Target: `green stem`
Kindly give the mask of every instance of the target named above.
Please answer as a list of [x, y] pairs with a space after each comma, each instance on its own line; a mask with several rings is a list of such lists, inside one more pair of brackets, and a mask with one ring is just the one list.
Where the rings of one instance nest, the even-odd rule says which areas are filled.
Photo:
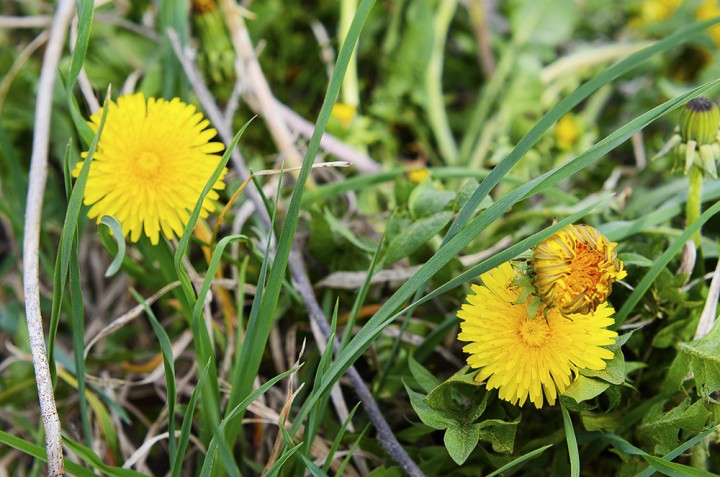
[[[686, 227], [689, 227], [697, 221], [701, 213], [702, 205], [702, 185], [703, 173], [700, 167], [694, 165], [690, 168], [689, 175], [689, 189], [686, 207]], [[698, 250], [701, 246], [701, 230], [699, 229], [691, 236]]]
[[[357, 49], [355, 48], [352, 53], [342, 85], [341, 94], [342, 102], [353, 107], [357, 108], [360, 104], [357, 64]], [[339, 39], [341, 44], [345, 42], [346, 37], [358, 6], [357, 0], [342, 0], [340, 7], [339, 34]]]
[[441, 155], [447, 165], [455, 165], [457, 161], [457, 145], [452, 133], [448, 120], [444, 102], [444, 97], [442, 89], [442, 78], [444, 54], [444, 50], [448, 29], [454, 15], [458, 0], [444, 0], [438, 8], [435, 18], [433, 51], [426, 71], [425, 80], [426, 98], [425, 107], [431, 127], [438, 143]]

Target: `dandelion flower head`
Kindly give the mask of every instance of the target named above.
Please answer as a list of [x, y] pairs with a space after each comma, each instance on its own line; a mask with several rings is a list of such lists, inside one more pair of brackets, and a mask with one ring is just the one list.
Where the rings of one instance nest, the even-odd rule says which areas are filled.
[[[177, 98], [170, 101], [152, 98], [146, 99], [142, 93], [123, 96], [110, 103], [102, 134], [92, 161], [84, 194], [84, 204], [91, 206], [87, 216], [100, 220], [105, 215], [115, 216], [122, 225], [122, 232], [133, 242], [138, 241], [143, 233], [156, 245], [159, 241], [160, 232], [169, 239], [181, 235], [203, 190], [221, 159], [216, 153], [225, 147], [219, 142], [210, 142], [217, 132], [208, 127], [209, 123], [195, 107], [184, 103]], [[215, 209], [214, 201], [220, 197], [216, 191], [226, 188], [221, 176], [202, 202], [201, 217], [205, 217]], [[101, 110], [90, 118], [89, 125], [94, 131], [98, 130], [102, 114]], [[73, 175], [78, 176], [83, 162], [75, 167]]]
[[549, 405], [555, 404], [558, 395], [563, 393], [571, 383], [579, 369], [601, 370], [606, 367], [606, 360], [613, 358], [613, 352], [602, 347], [613, 343], [618, 334], [605, 328], [615, 323], [611, 316], [615, 311], [605, 303], [600, 304], [595, 311], [587, 314], [572, 314], [564, 316], [556, 309], [538, 310], [536, 317], [527, 316], [532, 297], [518, 304], [522, 289], [514, 282], [522, 274], [507, 262], [481, 276], [483, 286], [473, 285], [471, 294], [457, 315], [462, 321], [458, 339], [469, 343], [462, 349], [469, 354], [467, 361], [472, 368], [481, 368], [475, 379], [480, 382], [485, 381], [488, 389], [498, 389], [499, 398], [521, 407], [529, 399], [539, 410], [546, 399]]
[[598, 306], [606, 301], [611, 291], [612, 283], [625, 277], [627, 274], [615, 251], [616, 243], [611, 242], [595, 228], [587, 225], [569, 225], [539, 244], [533, 249], [532, 264], [534, 275], [533, 281], [543, 302], [551, 308], [556, 307], [564, 314], [579, 313], [585, 314], [594, 311]]

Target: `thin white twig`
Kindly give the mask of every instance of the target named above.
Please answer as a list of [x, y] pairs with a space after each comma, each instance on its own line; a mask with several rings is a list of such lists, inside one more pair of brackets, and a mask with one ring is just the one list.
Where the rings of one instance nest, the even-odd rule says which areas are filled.
[[709, 289], [705, 305], [693, 339], [697, 340], [702, 338], [709, 333], [715, 322], [717, 312], [718, 300], [720, 297], [720, 260], [718, 260]]
[[73, 15], [75, 2], [71, 0], [60, 0], [51, 26], [49, 39], [40, 74], [35, 113], [35, 119], [26, 210], [23, 250], [23, 279], [27, 326], [37, 384], [41, 416], [45, 432], [46, 447], [48, 463], [48, 475], [52, 477], [64, 475], [64, 466], [60, 422], [55, 403], [44, 337], [40, 306], [39, 283], [39, 248], [42, 206], [48, 171], [48, 154], [53, 91], [59, 62], [69, 24]]
[[21, 17], [11, 16], [0, 16], [0, 28], [33, 28], [46, 27], [52, 23], [52, 17], [48, 15], [38, 15], [36, 16]]

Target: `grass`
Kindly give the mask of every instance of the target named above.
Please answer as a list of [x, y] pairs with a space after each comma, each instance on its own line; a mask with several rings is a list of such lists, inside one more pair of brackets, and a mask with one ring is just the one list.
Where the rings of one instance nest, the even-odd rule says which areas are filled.
[[[669, 155], [648, 162], [672, 136], [681, 107], [698, 95], [717, 99], [719, 58], [713, 39], [720, 20], [701, 15], [691, 1], [666, 16], [649, 16], [654, 0], [611, 6], [599, 1], [515, 2], [349, 1], [313, 5], [269, 0], [238, 9], [232, 0], [200, 2], [134, 1], [125, 6], [78, 1], [77, 24], [72, 50], [63, 49], [54, 94], [38, 252], [40, 300], [55, 403], [61, 423], [64, 467], [71, 475], [458, 475], [714, 475], [718, 474], [718, 327], [696, 337], [701, 321], [715, 318], [720, 203], [716, 184], [705, 176], [698, 220], [686, 220], [687, 180]], [[521, 264], [534, 246], [572, 223], [590, 224], [614, 239], [628, 274], [609, 297], [620, 339], [604, 372], [581, 371], [575, 387], [555, 405], [516, 407], [474, 380], [458, 335], [457, 312], [481, 275], [510, 260]], [[46, 48], [24, 56], [23, 51], [48, 25], [41, 14], [55, 9], [41, 0], [0, 6], [0, 66], [0, 216], [0, 475], [43, 475], [48, 460], [32, 358], [37, 342], [25, 322], [22, 244], [35, 121], [26, 98], [36, 98]], [[102, 94], [107, 104], [130, 90], [194, 104], [214, 125], [227, 146], [188, 213], [183, 234], [153, 246], [148, 238], [122, 241], [122, 220], [108, 215], [96, 226], [83, 202], [91, 159], [71, 177], [76, 164], [101, 152], [105, 116], [96, 134], [86, 122]], [[204, 218], [203, 202], [228, 167], [217, 211]], [[305, 118], [302, 131], [277, 102]], [[355, 167], [312, 167], [325, 161], [350, 161]], [[342, 273], [361, 276], [361, 285], [344, 286]], [[703, 236], [694, 258], [688, 245], [697, 232]], [[287, 170], [285, 159], [303, 157], [300, 167]], [[188, 59], [172, 49], [176, 37]], [[320, 142], [323, 134], [332, 134], [338, 143]]]

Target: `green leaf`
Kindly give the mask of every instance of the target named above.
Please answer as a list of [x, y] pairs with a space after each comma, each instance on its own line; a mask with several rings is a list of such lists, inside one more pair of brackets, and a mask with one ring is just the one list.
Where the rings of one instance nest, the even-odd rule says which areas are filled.
[[404, 383], [405, 388], [410, 400], [411, 405], [422, 422], [426, 425], [438, 430], [445, 429], [453, 425], [456, 425], [456, 421], [443, 415], [442, 413], [430, 407], [425, 401], [425, 395], [414, 391], [411, 389]]
[[390, 239], [386, 253], [384, 263], [388, 265], [392, 264], [414, 252], [433, 237], [442, 231], [445, 226], [449, 223], [454, 214], [450, 211], [441, 211], [427, 217], [422, 218], [409, 225], [403, 232]]
[[613, 432], [618, 431], [621, 427], [622, 421], [625, 417], [620, 413], [598, 413], [582, 412], [580, 415], [583, 426], [587, 431], [596, 431]]
[[543, 1], [533, 0], [515, 0], [513, 4], [511, 19], [512, 30], [517, 42], [522, 43], [538, 44], [550, 46], [556, 46], [570, 39], [573, 32], [578, 10], [572, 0], [547, 0]]
[[638, 435], [646, 441], [654, 443], [654, 453], [659, 454], [664, 454], [669, 452], [678, 445], [680, 429], [693, 433], [699, 433], [703, 430], [711, 414], [700, 400], [690, 405], [692, 399], [688, 398], [668, 412], [664, 412], [662, 401], [651, 408], [643, 421], [637, 428]]
[[708, 334], [699, 340], [680, 344], [679, 349], [679, 354], [684, 355], [688, 357], [689, 369], [693, 374], [697, 391], [702, 397], [707, 398], [712, 393], [720, 390], [720, 326], [716, 323]]
[[491, 443], [493, 451], [503, 454], [510, 454], [513, 452], [516, 432], [521, 419], [520, 415], [513, 421], [504, 421], [500, 419], [488, 419], [479, 423], [480, 429], [480, 440]]
[[412, 376], [423, 391], [428, 393], [440, 384], [440, 380], [436, 378], [433, 374], [420, 364], [419, 364], [411, 353], [408, 357], [408, 365]]
[[456, 464], [461, 465], [463, 464], [478, 444], [480, 436], [480, 424], [471, 424], [464, 426], [452, 426], [447, 429], [444, 436], [444, 443], [449, 454]]
[[647, 268], [652, 267], [654, 261], [642, 255], [635, 253], [621, 253], [623, 254], [618, 254], [618, 258], [622, 261], [625, 266], [632, 265]]
[[607, 362], [605, 369], [597, 371], [591, 370], [582, 370], [582, 374], [588, 377], [597, 378], [612, 384], [619, 385], [623, 383], [625, 379], [625, 363], [623, 354], [621, 350], [616, 350], [613, 359]]
[[479, 418], [485, 410], [488, 402], [489, 395], [484, 388], [484, 384], [474, 380], [474, 374], [465, 374], [463, 370], [439, 385], [428, 394], [425, 400], [430, 407], [441, 412], [446, 416], [452, 418], [459, 424], [470, 424]]
[[611, 386], [610, 384], [600, 379], [596, 379], [591, 377], [587, 377], [581, 374], [570, 384], [562, 395], [573, 399], [578, 403], [595, 398]]
[[449, 191], [440, 189], [438, 182], [433, 180], [426, 180], [413, 189], [409, 197], [408, 203], [408, 207], [413, 217], [419, 218], [431, 215], [443, 211], [456, 197], [456, 193]]

